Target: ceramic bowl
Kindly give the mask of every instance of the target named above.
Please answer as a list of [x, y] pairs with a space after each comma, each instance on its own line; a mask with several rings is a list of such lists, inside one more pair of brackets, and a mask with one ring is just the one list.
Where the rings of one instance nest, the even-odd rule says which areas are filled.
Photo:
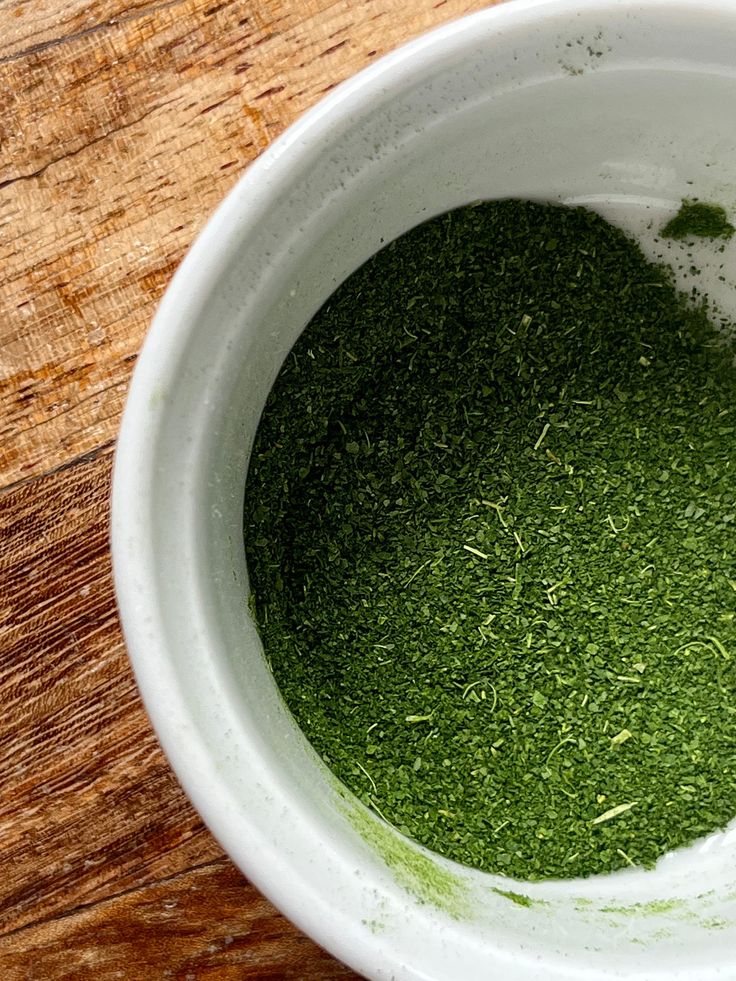
[[[736, 5], [731, 0], [515, 0], [443, 27], [400, 49], [332, 92], [269, 148], [245, 173], [189, 252], [161, 303], [135, 370], [116, 454], [113, 497], [113, 544], [115, 579], [125, 637], [146, 707], [173, 768], [203, 818], [240, 869], [305, 932], [368, 978], [527, 981], [550, 979], [736, 979], [736, 854], [733, 833], [725, 832], [664, 859], [651, 871], [633, 870], [581, 880], [524, 883], [464, 868], [424, 850], [382, 823], [337, 783], [302, 736], [278, 695], [248, 610], [248, 582], [241, 528], [244, 485], [252, 439], [269, 389], [297, 335], [338, 284], [382, 245], [433, 214], [479, 199], [511, 196], [591, 205], [626, 226], [654, 253], [654, 232], [686, 196], [722, 203], [731, 211], [736, 200]], [[718, 281], [718, 263], [733, 269], [733, 252], [719, 255], [706, 243], [697, 259], [724, 307], [733, 306], [733, 283]]]

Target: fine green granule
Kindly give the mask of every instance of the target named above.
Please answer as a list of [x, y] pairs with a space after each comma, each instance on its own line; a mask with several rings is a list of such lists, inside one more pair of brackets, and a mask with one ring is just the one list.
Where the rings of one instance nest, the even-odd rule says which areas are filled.
[[506, 200], [469, 207], [430, 220], [384, 248], [346, 281], [320, 310], [292, 350], [268, 400], [253, 450], [246, 491], [245, 540], [258, 624], [276, 680], [299, 725], [334, 772], [373, 810], [423, 844], [463, 863], [521, 878], [577, 876], [654, 863], [664, 852], [723, 826], [736, 814], [736, 487], [735, 483], [736, 383], [732, 348], [674, 288], [667, 270], [650, 264], [624, 234], [588, 210]]
[[662, 237], [674, 239], [703, 238], [717, 238], [730, 239], [736, 230], [728, 220], [727, 214], [723, 206], [693, 201], [683, 201], [678, 212], [661, 230]]

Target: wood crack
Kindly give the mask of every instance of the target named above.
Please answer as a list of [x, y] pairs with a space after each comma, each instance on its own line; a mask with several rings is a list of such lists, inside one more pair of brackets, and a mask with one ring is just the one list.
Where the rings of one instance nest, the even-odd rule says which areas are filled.
[[56, 164], [74, 158], [88, 149], [119, 133], [124, 132], [143, 121], [154, 112], [170, 104], [176, 100], [166, 100], [151, 107], [139, 116], [120, 126], [106, 131], [88, 142], [64, 154], [53, 158], [34, 171], [24, 174], [20, 174], [10, 178], [0, 181], [0, 191], [19, 182], [33, 180], [41, 176]]
[[5, 64], [55, 48], [61, 45], [86, 38], [119, 25], [124, 25], [134, 21], [180, 5], [183, 0], [164, 0], [164, 2], [147, 7], [129, 14], [113, 17], [82, 30], [31, 45], [19, 51], [4, 55], [0, 55], [0, 64]]
[[22, 487], [56, 474], [94, 461], [107, 453], [111, 453], [117, 440], [113, 438], [108, 440], [91, 450], [61, 464], [45, 471], [10, 483], [0, 488], [0, 501], [5, 495]]

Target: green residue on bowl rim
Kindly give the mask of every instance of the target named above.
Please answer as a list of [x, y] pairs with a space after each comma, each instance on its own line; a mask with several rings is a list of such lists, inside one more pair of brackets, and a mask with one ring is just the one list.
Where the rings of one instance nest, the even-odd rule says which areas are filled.
[[697, 237], [715, 239], [730, 239], [736, 230], [728, 220], [726, 210], [719, 205], [692, 200], [683, 200], [680, 208], [676, 215], [663, 227], [660, 233], [662, 237], [678, 240]]
[[[730, 921], [718, 916], [703, 917], [703, 909], [694, 908], [683, 899], [671, 898], [631, 904], [627, 906], [611, 905], [600, 907], [598, 912], [633, 918], [651, 917], [672, 914], [674, 919], [691, 923], [708, 930], [722, 929], [731, 925]], [[701, 899], [715, 894], [712, 890], [696, 898]], [[656, 939], [658, 934], [652, 935]]]
[[655, 916], [667, 913], [683, 911], [686, 907], [682, 900], [673, 898], [673, 899], [652, 900], [647, 902], [635, 903], [629, 906], [613, 905], [601, 907], [599, 912], [627, 916]]
[[548, 901], [539, 899], [535, 899], [525, 894], [519, 893], [511, 890], [507, 890], [496, 887], [492, 887], [492, 892], [508, 900], [518, 906], [529, 908], [549, 905]]
[[367, 927], [374, 936], [384, 932], [386, 929], [386, 925], [385, 921], [373, 918], [375, 919], [366, 919], [362, 920], [363, 925]]
[[577, 897], [574, 901], [575, 909], [579, 912], [587, 912], [595, 905], [593, 900], [587, 897]]
[[[355, 830], [380, 857], [393, 874], [396, 882], [421, 904], [430, 904], [443, 911], [456, 920], [468, 918], [473, 914], [467, 888], [462, 878], [440, 864], [411, 843], [399, 832], [375, 816], [356, 800], [352, 805], [343, 809], [346, 816]], [[340, 790], [343, 801], [348, 803], [344, 790]]]
[[718, 929], [725, 929], [731, 925], [728, 920], [718, 917], [713, 917], [709, 919], [700, 921], [699, 925], [707, 929], [717, 930]]

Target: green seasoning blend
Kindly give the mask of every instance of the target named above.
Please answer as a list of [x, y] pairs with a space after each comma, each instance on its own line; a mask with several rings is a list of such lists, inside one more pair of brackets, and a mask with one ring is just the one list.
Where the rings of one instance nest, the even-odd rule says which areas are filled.
[[462, 863], [523, 878], [577, 876], [654, 863], [664, 852], [723, 826], [736, 814], [736, 486], [735, 481], [736, 381], [730, 344], [674, 289], [667, 271], [651, 264], [624, 234], [590, 211], [506, 200], [469, 207], [434, 218], [387, 246], [348, 279], [317, 314], [288, 357], [266, 405], [252, 456], [246, 494], [245, 539], [258, 621], [268, 659], [288, 706], [326, 764], [373, 810], [417, 841]]
[[735, 231], [734, 227], [728, 220], [726, 212], [722, 206], [693, 201], [683, 201], [679, 211], [664, 227], [661, 232], [662, 237], [676, 239], [692, 239], [697, 237], [730, 239]]

